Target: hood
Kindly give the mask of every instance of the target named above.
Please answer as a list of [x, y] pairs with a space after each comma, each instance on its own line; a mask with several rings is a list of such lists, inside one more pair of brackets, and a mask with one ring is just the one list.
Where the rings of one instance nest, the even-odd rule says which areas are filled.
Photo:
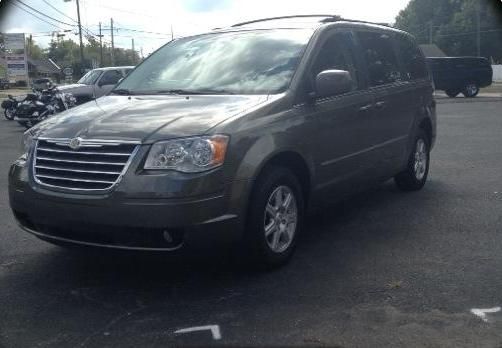
[[76, 83], [78, 84], [60, 85], [58, 85], [57, 88], [61, 91], [69, 91], [73, 89], [77, 89], [85, 87], [87, 87], [88, 86], [84, 84], [80, 84]]
[[64, 93], [71, 93], [75, 96], [85, 96], [92, 97], [94, 94], [93, 86], [91, 85], [79, 84], [72, 84], [70, 85], [64, 85], [58, 86], [58, 90]]
[[211, 96], [200, 96], [196, 95], [191, 97], [177, 96], [106, 96], [64, 112], [41, 123], [32, 129], [39, 137], [60, 138], [67, 138], [80, 137], [90, 139], [136, 140], [145, 143], [166, 139], [204, 134], [209, 130], [227, 119], [259, 105], [267, 100], [267, 96], [260, 95], [228, 96], [215, 95]]

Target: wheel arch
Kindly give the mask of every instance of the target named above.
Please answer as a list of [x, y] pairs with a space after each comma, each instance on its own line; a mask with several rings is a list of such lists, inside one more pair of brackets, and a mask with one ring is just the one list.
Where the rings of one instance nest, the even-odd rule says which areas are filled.
[[272, 154], [263, 161], [258, 168], [253, 179], [253, 185], [259, 180], [261, 176], [265, 174], [269, 168], [276, 166], [286, 168], [292, 171], [295, 175], [300, 183], [305, 203], [307, 204], [310, 197], [312, 182], [312, 177], [313, 175], [311, 167], [306, 159], [298, 152], [290, 150], [282, 150], [284, 151], [279, 151]]
[[428, 138], [429, 144], [429, 146], [432, 142], [433, 138], [433, 131], [432, 122], [429, 117], [426, 117], [422, 119], [419, 124], [419, 129], [420, 129], [424, 130]]

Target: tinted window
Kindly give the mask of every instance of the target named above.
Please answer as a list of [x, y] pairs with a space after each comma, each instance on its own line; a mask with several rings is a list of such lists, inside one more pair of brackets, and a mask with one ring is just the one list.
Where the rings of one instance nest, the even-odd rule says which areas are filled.
[[97, 80], [101, 74], [103, 72], [100, 70], [91, 70], [82, 77], [77, 83], [82, 84], [89, 85], [93, 85]]
[[288, 87], [306, 46], [312, 34], [312, 30], [285, 29], [283, 30], [268, 30], [206, 34], [173, 41], [154, 53], [126, 77], [120, 84], [120, 88], [128, 89], [133, 93], [163, 93], [173, 90], [182, 90], [203, 93], [266, 94], [282, 92]]
[[427, 70], [424, 57], [422, 53], [418, 47], [411, 39], [405, 36], [398, 36], [397, 43], [399, 52], [403, 66], [406, 79], [412, 80], [419, 79], [427, 77]]
[[402, 80], [401, 74], [394, 48], [391, 36], [387, 34], [368, 32], [360, 32], [358, 35], [359, 41], [366, 61], [370, 86], [377, 86], [397, 82]]
[[334, 35], [323, 44], [315, 61], [312, 67], [312, 81], [314, 81], [317, 74], [325, 70], [344, 70], [350, 72], [353, 82], [353, 90], [357, 90], [359, 85], [355, 60], [351, 43], [350, 34], [346, 33], [338, 33]]
[[123, 77], [121, 73], [119, 71], [115, 70], [109, 70], [104, 73], [100, 81], [101, 86], [102, 85], [113, 85], [117, 84], [119, 80]]

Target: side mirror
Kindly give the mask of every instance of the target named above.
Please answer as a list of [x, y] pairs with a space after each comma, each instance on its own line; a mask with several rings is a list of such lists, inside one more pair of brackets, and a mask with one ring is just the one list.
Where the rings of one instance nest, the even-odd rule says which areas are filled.
[[316, 77], [315, 85], [316, 89], [316, 98], [323, 98], [342, 94], [347, 93], [351, 91], [353, 86], [353, 81], [351, 76], [349, 72], [344, 70], [326, 70], [319, 73]]

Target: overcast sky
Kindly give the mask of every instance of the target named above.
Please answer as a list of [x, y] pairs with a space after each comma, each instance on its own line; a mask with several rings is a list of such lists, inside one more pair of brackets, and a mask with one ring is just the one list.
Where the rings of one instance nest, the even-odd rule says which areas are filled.
[[[169, 40], [172, 26], [175, 37], [207, 31], [212, 28], [226, 26], [240, 21], [258, 18], [294, 14], [336, 14], [347, 18], [379, 22], [392, 23], [399, 11], [405, 7], [409, 0], [387, 0], [383, 1], [361, 0], [310, 0], [304, 1], [282, 0], [115, 0], [80, 0], [81, 16], [82, 24], [94, 34], [98, 34], [98, 23], [102, 21], [104, 29], [108, 29], [110, 25], [110, 18], [113, 17], [116, 28], [123, 28], [115, 31], [115, 47], [131, 48], [131, 37], [135, 37], [135, 46], [138, 51], [142, 47], [145, 55]], [[77, 17], [75, 0], [16, 0], [0, 0], [2, 4], [0, 31], [32, 33], [36, 42], [44, 46], [50, 41], [50, 31], [65, 29], [74, 29], [68, 35], [77, 41], [75, 27], [53, 21], [22, 5], [20, 1], [31, 7], [64, 23], [74, 24]], [[18, 8], [23, 8], [52, 23], [52, 26]], [[110, 41], [110, 30], [104, 30], [105, 40]], [[150, 32], [150, 33], [129, 31], [124, 29], [132, 29]], [[49, 4], [57, 8], [61, 13], [50, 7]]]

